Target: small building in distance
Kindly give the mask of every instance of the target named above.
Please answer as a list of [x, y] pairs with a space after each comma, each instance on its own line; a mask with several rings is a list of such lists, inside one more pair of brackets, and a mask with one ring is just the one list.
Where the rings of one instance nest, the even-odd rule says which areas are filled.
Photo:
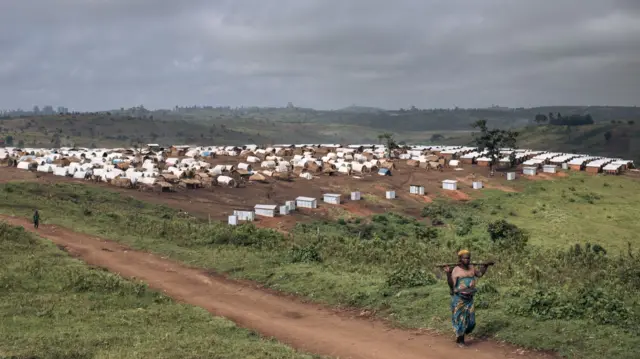
[[332, 204], [339, 205], [341, 202], [341, 195], [339, 194], [324, 194], [323, 199], [324, 202]]
[[275, 217], [277, 205], [273, 205], [257, 204], [254, 208], [256, 215], [270, 217]]
[[621, 173], [624, 165], [619, 163], [610, 163], [603, 167], [603, 172], [608, 173], [606, 174], [616, 175]]
[[459, 181], [453, 180], [443, 180], [442, 183], [442, 188], [446, 190], [457, 190], [457, 182]]
[[279, 213], [282, 215], [288, 215], [290, 211], [288, 206], [286, 205], [284, 205], [279, 207]]
[[410, 192], [411, 194], [424, 195], [425, 193], [425, 191], [424, 186], [417, 185], [413, 184], [415, 185], [410, 185]]
[[255, 219], [255, 212], [248, 210], [234, 210], [234, 211], [233, 215], [237, 217], [237, 220], [242, 221], [254, 221]]
[[313, 209], [317, 208], [317, 200], [314, 198], [300, 196], [296, 198], [296, 207], [303, 208], [309, 208]]
[[487, 157], [481, 157], [476, 159], [476, 162], [478, 166], [487, 167], [489, 167], [489, 165], [491, 161], [491, 159]]

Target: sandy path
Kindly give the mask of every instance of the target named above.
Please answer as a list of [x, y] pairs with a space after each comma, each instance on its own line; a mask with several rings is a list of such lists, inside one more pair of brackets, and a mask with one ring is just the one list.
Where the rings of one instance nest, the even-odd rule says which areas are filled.
[[452, 338], [390, 328], [380, 321], [355, 317], [313, 304], [303, 303], [297, 299], [276, 294], [247, 283], [242, 283], [211, 275], [202, 270], [191, 268], [149, 253], [134, 251], [114, 242], [74, 232], [67, 229], [51, 225], [42, 225], [36, 232], [30, 222], [21, 218], [0, 215], [0, 219], [14, 225], [21, 226], [65, 248], [72, 255], [80, 258], [89, 264], [105, 268], [124, 277], [145, 281], [151, 288], [162, 291], [177, 300], [204, 308], [213, 314], [229, 318], [240, 326], [252, 329], [303, 351], [346, 359], [394, 358], [413, 359], [449, 359], [466, 352], [475, 359], [538, 358], [548, 357], [541, 354], [527, 353], [491, 342], [480, 342], [464, 350], [454, 346]]

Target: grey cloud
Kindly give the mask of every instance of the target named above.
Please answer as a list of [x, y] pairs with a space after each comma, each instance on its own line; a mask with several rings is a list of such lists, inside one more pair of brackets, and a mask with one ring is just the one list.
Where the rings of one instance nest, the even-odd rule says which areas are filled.
[[176, 104], [282, 105], [289, 101], [302, 106], [337, 108], [353, 103], [392, 108], [414, 105], [421, 107], [484, 106], [496, 103], [514, 106], [565, 104], [637, 105], [640, 63], [640, 2], [633, 0], [565, 0], [550, 2], [495, 0], [474, 1], [290, 0], [269, 1], [78, 0], [8, 0], [0, 2], [0, 45], [4, 51], [0, 61], [0, 107], [29, 107], [53, 102], [80, 109], [101, 109], [144, 104], [149, 107], [171, 107]]

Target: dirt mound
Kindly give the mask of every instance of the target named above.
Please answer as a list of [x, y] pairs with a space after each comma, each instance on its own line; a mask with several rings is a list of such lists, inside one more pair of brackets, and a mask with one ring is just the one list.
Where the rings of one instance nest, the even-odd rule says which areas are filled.
[[262, 228], [268, 228], [276, 230], [284, 234], [288, 234], [289, 231], [294, 228], [298, 221], [291, 215], [281, 215], [276, 217], [270, 217], [258, 216], [255, 222], [253, 222], [257, 227]]
[[422, 196], [422, 197], [426, 203], [432, 203], [433, 201], [434, 200], [430, 197], [426, 195]]
[[343, 208], [350, 213], [357, 216], [366, 217], [374, 214], [376, 213], [367, 208], [357, 201], [349, 201], [343, 204], [342, 205], [342, 209]]
[[472, 199], [470, 196], [463, 192], [459, 190], [454, 190], [456, 191], [450, 190], [445, 190], [446, 195], [451, 198], [458, 201], [467, 201]]

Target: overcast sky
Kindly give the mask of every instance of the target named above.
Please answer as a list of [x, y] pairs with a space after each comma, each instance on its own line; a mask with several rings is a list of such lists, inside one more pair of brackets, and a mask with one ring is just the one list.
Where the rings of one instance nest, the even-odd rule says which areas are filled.
[[390, 108], [411, 107], [482, 107], [496, 104], [505, 106], [570, 105], [640, 105], [640, 0], [454, 0], [442, 1], [420, 0], [97, 0], [0, 0], [0, 108], [31, 108], [35, 105], [63, 105], [80, 110], [97, 110], [143, 105], [151, 109], [193, 104], [283, 106], [290, 101], [299, 107], [338, 108], [354, 104]]

